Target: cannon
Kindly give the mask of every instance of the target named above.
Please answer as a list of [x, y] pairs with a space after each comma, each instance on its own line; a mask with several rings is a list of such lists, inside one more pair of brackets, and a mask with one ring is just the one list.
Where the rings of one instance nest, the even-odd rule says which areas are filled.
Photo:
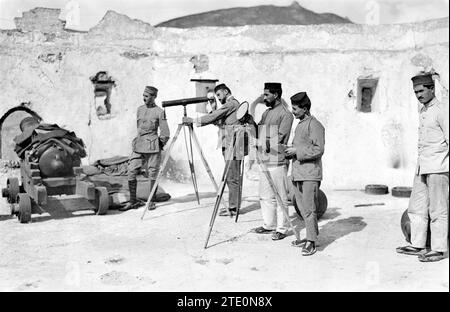
[[86, 156], [83, 141], [72, 132], [64, 129], [55, 124], [39, 124], [33, 117], [27, 117], [20, 122], [21, 133], [13, 139], [16, 144], [15, 150], [20, 160], [20, 179], [16, 177], [7, 177], [6, 188], [2, 188], [2, 195], [10, 204], [12, 215], [16, 215], [21, 224], [31, 222], [31, 216], [36, 213], [41, 214], [46, 212], [51, 213], [62, 210], [69, 212], [84, 210], [93, 210], [96, 215], [103, 215], [107, 213], [110, 200], [107, 189], [103, 187], [97, 187], [91, 182], [84, 180], [85, 176], [81, 167], [81, 158]]

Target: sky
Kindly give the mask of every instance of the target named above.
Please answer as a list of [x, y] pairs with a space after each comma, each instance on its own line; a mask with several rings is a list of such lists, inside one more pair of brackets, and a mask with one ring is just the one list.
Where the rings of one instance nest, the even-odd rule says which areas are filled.
[[[167, 20], [187, 15], [220, 9], [236, 7], [247, 7], [259, 5], [289, 6], [294, 0], [229, 0], [225, 1], [213, 0], [86, 0], [0, 0], [0, 29], [12, 29], [16, 27], [12, 18], [21, 16], [23, 11], [27, 11], [36, 7], [60, 8], [62, 10], [60, 18], [66, 20], [67, 14], [71, 13], [74, 29], [87, 30], [96, 25], [108, 10], [112, 10], [146, 22], [154, 25]], [[334, 13], [344, 17], [348, 17], [352, 22], [363, 24], [386, 24], [415, 22], [437, 18], [448, 17], [449, 0], [296, 0], [301, 6], [318, 13]]]

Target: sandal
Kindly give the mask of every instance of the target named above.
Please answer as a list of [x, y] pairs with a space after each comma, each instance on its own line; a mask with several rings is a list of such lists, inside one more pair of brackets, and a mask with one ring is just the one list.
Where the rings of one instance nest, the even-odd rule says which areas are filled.
[[427, 252], [429, 253], [419, 255], [419, 261], [424, 262], [434, 262], [439, 261], [445, 258], [443, 252], [431, 251]]
[[287, 238], [287, 235], [283, 233], [279, 232], [276, 232], [272, 234], [272, 240], [280, 240], [285, 238], [286, 236]]
[[263, 228], [265, 227], [260, 226], [260, 227], [255, 228], [251, 230], [253, 232], [259, 234], [267, 234], [275, 232], [273, 231], [275, 230], [270, 230]]
[[396, 252], [398, 253], [410, 255], [421, 255], [421, 253], [423, 253], [424, 248], [418, 248], [411, 246], [403, 246], [405, 247], [400, 247], [396, 248]]
[[303, 247], [304, 245], [307, 241], [306, 239], [302, 239], [300, 240], [295, 240], [291, 242], [291, 245], [294, 247]]
[[313, 255], [317, 251], [316, 247], [315, 242], [311, 241], [308, 241], [304, 246], [302, 250], [302, 256], [308, 256]]

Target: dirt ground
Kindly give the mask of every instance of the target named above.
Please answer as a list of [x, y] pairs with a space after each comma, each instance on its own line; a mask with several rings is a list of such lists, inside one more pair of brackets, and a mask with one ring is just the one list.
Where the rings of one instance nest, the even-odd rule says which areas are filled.
[[[396, 254], [395, 247], [406, 244], [399, 225], [401, 216], [409, 200], [388, 195], [368, 195], [361, 191], [335, 191], [324, 189], [328, 199], [328, 210], [319, 223], [320, 237], [318, 252], [310, 257], [302, 257], [300, 248], [291, 247], [292, 235], [281, 241], [272, 241], [270, 236], [250, 233], [251, 229], [263, 224], [258, 201], [257, 181], [245, 181], [242, 212], [237, 223], [229, 217], [217, 217], [208, 248], [204, 248], [215, 196], [213, 185], [199, 185], [201, 205], [197, 205], [191, 184], [176, 184], [165, 181], [161, 185], [173, 196], [169, 202], [159, 203], [155, 211], [148, 211], [143, 221], [139, 220], [144, 208], [122, 212], [113, 209], [105, 216], [97, 216], [89, 211], [53, 217], [47, 214], [33, 215], [32, 223], [21, 225], [15, 217], [8, 216], [9, 207], [4, 198], [0, 199], [0, 278], [0, 291], [270, 291], [449, 291], [449, 259], [434, 263], [420, 263], [416, 257]], [[290, 205], [291, 220], [305, 237], [304, 225]], [[365, 203], [386, 203], [380, 206], [353, 207]], [[0, 187], [6, 185], [6, 173], [0, 173]]]

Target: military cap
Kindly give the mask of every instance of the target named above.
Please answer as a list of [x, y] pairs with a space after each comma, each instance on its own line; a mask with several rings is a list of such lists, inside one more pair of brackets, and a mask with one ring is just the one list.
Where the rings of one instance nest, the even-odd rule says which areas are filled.
[[230, 91], [230, 89], [223, 83], [222, 83], [218, 85], [214, 88], [214, 92], [218, 92], [216, 91], [224, 89]]
[[422, 85], [434, 85], [434, 81], [431, 73], [421, 73], [411, 78], [412, 82], [413, 82], [413, 86]]
[[282, 89], [281, 84], [281, 83], [270, 82], [266, 82], [264, 85], [264, 89], [275, 90], [280, 90]]
[[294, 95], [290, 98], [292, 105], [302, 106], [306, 106], [311, 105], [311, 102], [306, 92], [300, 92]]
[[152, 86], [146, 86], [144, 90], [144, 93], [149, 94], [153, 93], [157, 94], [158, 93], [158, 89]]

